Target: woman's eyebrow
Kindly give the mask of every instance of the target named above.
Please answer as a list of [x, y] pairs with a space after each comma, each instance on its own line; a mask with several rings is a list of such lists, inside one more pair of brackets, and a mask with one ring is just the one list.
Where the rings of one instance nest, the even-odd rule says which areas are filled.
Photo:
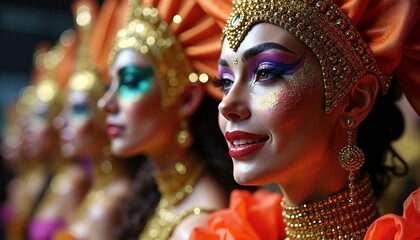
[[263, 43], [255, 46], [245, 51], [240, 59], [244, 62], [258, 54], [267, 50], [274, 49], [276, 49], [295, 54], [295, 52], [294, 52], [282, 45], [277, 43], [271, 42], [267, 42], [269, 43]]

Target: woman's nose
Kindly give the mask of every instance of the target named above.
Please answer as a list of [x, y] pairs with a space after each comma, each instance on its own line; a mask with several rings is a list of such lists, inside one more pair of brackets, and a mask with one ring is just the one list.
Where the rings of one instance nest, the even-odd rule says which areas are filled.
[[225, 96], [220, 103], [218, 108], [220, 113], [229, 121], [233, 122], [243, 120], [249, 118], [251, 114], [249, 107], [249, 92], [247, 88], [232, 88]]
[[114, 92], [117, 92], [111, 89], [108, 89], [102, 97], [98, 100], [97, 104], [98, 108], [99, 108], [108, 113], [114, 113], [118, 112], [118, 105], [115, 98], [116, 93]]

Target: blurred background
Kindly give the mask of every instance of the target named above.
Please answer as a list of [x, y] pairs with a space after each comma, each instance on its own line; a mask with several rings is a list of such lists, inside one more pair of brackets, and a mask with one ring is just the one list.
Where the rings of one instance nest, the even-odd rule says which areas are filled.
[[45, 41], [52, 45], [56, 42], [62, 32], [67, 29], [72, 27], [73, 23], [71, 11], [71, 0], [0, 0], [0, 129], [3, 128], [6, 116], [6, 111], [9, 105], [17, 100], [19, 90], [29, 83], [32, 64], [32, 59], [35, 48], [40, 42]]

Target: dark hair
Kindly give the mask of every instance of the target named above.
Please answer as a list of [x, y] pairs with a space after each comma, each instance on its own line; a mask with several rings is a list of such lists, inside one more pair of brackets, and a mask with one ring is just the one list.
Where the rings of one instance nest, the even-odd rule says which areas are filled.
[[190, 121], [190, 128], [194, 138], [194, 142], [191, 149], [200, 155], [202, 158], [207, 160], [206, 170], [212, 175], [219, 185], [223, 187], [226, 193], [229, 194], [232, 190], [237, 188], [253, 190], [255, 187], [247, 187], [237, 184], [233, 177], [233, 163], [231, 158], [228, 153], [228, 149], [226, 141], [218, 125], [218, 101], [211, 97], [206, 95], [203, 100], [200, 106], [191, 118]]
[[[401, 112], [394, 102], [402, 95], [394, 77], [391, 87], [386, 95], [379, 93], [376, 99], [371, 111], [365, 120], [360, 124], [358, 132], [358, 145], [364, 152], [366, 160], [361, 170], [370, 174], [371, 181], [376, 197], [380, 197], [390, 182], [392, 175], [397, 176], [404, 176], [408, 171], [408, 167], [405, 162], [392, 147], [391, 143], [402, 135], [404, 128], [404, 120]], [[392, 161], [387, 161], [389, 159]]]
[[114, 235], [116, 239], [127, 240], [137, 240], [139, 235], [149, 220], [153, 215], [160, 198], [160, 194], [151, 173], [152, 173], [152, 163], [144, 156], [136, 156], [125, 160], [129, 163], [140, 165], [136, 168], [127, 168], [132, 170], [136, 170], [136, 172], [132, 171], [131, 174], [134, 174], [133, 183], [131, 186], [132, 192], [131, 198], [127, 199], [121, 206], [120, 210], [121, 216], [121, 220], [120, 225], [114, 228]]

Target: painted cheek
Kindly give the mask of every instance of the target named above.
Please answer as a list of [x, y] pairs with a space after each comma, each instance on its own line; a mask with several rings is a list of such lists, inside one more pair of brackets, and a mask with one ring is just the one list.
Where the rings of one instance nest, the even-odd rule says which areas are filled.
[[264, 111], [270, 111], [275, 110], [278, 112], [283, 114], [295, 109], [305, 98], [305, 96], [311, 95], [317, 88], [316, 82], [320, 81], [319, 76], [316, 71], [317, 70], [313, 62], [306, 58], [303, 66], [296, 72], [292, 75], [282, 77], [285, 79], [279, 80], [280, 82], [271, 87], [265, 87], [266, 91], [261, 91], [257, 94], [254, 92], [250, 94], [251, 101], [257, 110]]

